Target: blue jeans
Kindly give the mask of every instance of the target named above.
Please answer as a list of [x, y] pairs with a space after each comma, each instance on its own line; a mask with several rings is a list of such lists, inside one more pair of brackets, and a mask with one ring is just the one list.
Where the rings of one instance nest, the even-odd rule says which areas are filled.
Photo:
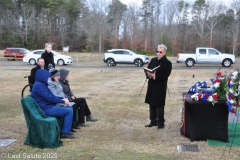
[[72, 106], [68, 107], [64, 107], [54, 106], [50, 109], [45, 109], [42, 111], [46, 114], [44, 115], [55, 117], [63, 117], [64, 119], [63, 125], [61, 131], [63, 133], [70, 133], [72, 124], [73, 116], [73, 110]]

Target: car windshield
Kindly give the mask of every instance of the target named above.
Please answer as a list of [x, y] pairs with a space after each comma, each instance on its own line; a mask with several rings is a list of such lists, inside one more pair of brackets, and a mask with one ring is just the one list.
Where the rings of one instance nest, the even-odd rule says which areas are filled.
[[24, 49], [24, 54], [27, 54], [32, 52], [26, 49]]
[[52, 50], [51, 52], [56, 56], [58, 55], [62, 55], [57, 52]]

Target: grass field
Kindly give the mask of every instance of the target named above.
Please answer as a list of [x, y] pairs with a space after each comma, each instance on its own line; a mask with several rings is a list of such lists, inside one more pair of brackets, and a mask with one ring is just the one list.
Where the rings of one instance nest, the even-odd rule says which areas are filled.
[[[57, 155], [57, 159], [96, 160], [193, 160], [240, 159], [240, 151], [239, 147], [233, 147], [229, 155], [229, 147], [209, 147], [206, 141], [200, 141], [190, 142], [190, 140], [180, 135], [180, 124], [181, 114], [179, 110], [183, 105], [181, 92], [186, 91], [197, 81], [202, 81], [207, 80], [210, 84], [209, 80], [217, 70], [207, 70], [183, 69], [173, 70], [169, 80], [169, 88], [170, 96], [167, 95], [165, 110], [166, 127], [162, 130], [158, 130], [155, 128], [145, 128], [144, 125], [149, 123], [148, 105], [144, 103], [147, 83], [139, 97], [139, 93], [145, 81], [145, 77], [142, 68], [128, 66], [120, 68], [110, 67], [106, 68], [102, 61], [102, 55], [94, 58], [89, 58], [93, 54], [85, 54], [86, 59], [82, 58], [77, 62], [77, 56], [80, 53], [68, 53], [74, 57], [75, 64], [68, 66], [61, 66], [56, 68], [64, 68], [70, 70], [70, 83], [73, 91], [77, 97], [85, 97], [93, 115], [100, 120], [94, 123], [88, 122], [90, 127], [83, 127], [75, 133], [75, 139], [63, 139], [64, 146], [54, 149], [41, 149], [23, 145], [27, 133], [27, 129], [20, 102], [22, 87], [28, 83], [23, 77], [28, 75], [32, 66], [21, 62], [7, 61], [2, 59], [0, 62], [0, 79], [1, 83], [0, 102], [0, 139], [17, 139], [16, 142], [6, 147], [0, 147], [0, 159], [18, 159], [11, 156], [19, 156], [22, 160], [24, 155], [35, 156], [43, 158], [44, 155]], [[178, 153], [177, 149], [177, 145], [182, 143], [187, 144], [197, 144], [200, 150], [199, 152], [184, 152]], [[173, 65], [176, 65], [174, 56], [172, 59]], [[15, 66], [8, 66], [8, 64], [18, 64]], [[194, 73], [196, 78], [191, 78]], [[91, 68], [86, 66], [97, 66]], [[50, 157], [45, 159], [51, 159]]]

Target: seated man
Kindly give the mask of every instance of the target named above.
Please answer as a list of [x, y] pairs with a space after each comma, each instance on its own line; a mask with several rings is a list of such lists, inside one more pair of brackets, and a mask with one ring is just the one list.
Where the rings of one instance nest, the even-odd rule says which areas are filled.
[[[39, 69], [36, 74], [35, 82], [32, 89], [31, 96], [36, 102], [45, 114], [45, 115], [55, 117], [63, 117], [64, 120], [63, 125], [61, 131], [61, 138], [74, 138], [74, 137], [71, 132], [70, 134], [72, 122], [73, 116], [73, 111], [72, 107], [69, 107], [70, 103], [66, 98], [64, 99], [54, 96], [48, 87], [48, 78], [50, 77], [50, 73], [47, 70]], [[67, 107], [59, 107], [54, 105], [57, 103], [64, 103], [68, 105]]]
[[38, 69], [44, 69], [44, 65], [45, 65], [44, 59], [40, 57], [40, 58], [37, 59], [37, 65], [33, 68], [32, 69], [29, 77], [28, 78], [29, 84], [31, 84], [30, 88], [30, 92], [32, 89], [32, 85], [34, 84], [35, 80], [35, 76]]

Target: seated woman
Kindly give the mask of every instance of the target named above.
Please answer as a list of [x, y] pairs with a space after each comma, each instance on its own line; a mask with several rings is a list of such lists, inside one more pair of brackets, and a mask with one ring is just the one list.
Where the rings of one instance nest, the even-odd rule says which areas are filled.
[[[50, 78], [48, 80], [48, 87], [53, 94], [58, 97], [65, 98], [66, 98], [68, 97], [64, 94], [63, 89], [59, 82], [60, 74], [60, 72], [59, 71], [54, 69], [55, 68], [53, 68], [49, 70], [50, 74]], [[72, 128], [78, 129], [80, 129], [80, 127], [75, 126], [74, 128], [72, 124], [72, 126], [73, 128], [72, 127], [71, 132], [75, 132], [75, 130]], [[66, 104], [57, 103], [56, 106], [60, 106], [64, 107], [65, 105]], [[73, 120], [77, 119], [76, 118], [76, 115], [74, 111], [73, 113]], [[73, 106], [75, 103], [74, 102], [70, 102], [70, 106]], [[77, 109], [72, 108], [75, 110]]]
[[[70, 138], [70, 139], [74, 138], [74, 135], [70, 132], [71, 130], [72, 121], [73, 117], [73, 111], [72, 107], [69, 107], [70, 103], [67, 98], [62, 99], [53, 95], [51, 91], [49, 90], [48, 85], [48, 78], [50, 77], [50, 73], [46, 70], [42, 69], [39, 69], [36, 74], [35, 81], [35, 82], [32, 89], [31, 96], [36, 102], [45, 114], [45, 115], [55, 117], [63, 117], [64, 120], [63, 125], [61, 129], [61, 138]], [[59, 107], [54, 105], [57, 103], [64, 103], [68, 106], [66, 107]]]
[[80, 123], [80, 126], [88, 127], [88, 126], [85, 122], [85, 115], [86, 117], [86, 121], [90, 121], [93, 122], [97, 121], [97, 119], [93, 117], [85, 99], [86, 98], [76, 98], [72, 92], [69, 85], [68, 81], [69, 75], [69, 71], [65, 69], [61, 69], [59, 70], [60, 74], [60, 78], [59, 81], [63, 88], [65, 95], [67, 95], [69, 101], [71, 102], [75, 102], [75, 106], [76, 105], [81, 108], [80, 109], [79, 111], [80, 111], [79, 115], [80, 115], [79, 119]]

